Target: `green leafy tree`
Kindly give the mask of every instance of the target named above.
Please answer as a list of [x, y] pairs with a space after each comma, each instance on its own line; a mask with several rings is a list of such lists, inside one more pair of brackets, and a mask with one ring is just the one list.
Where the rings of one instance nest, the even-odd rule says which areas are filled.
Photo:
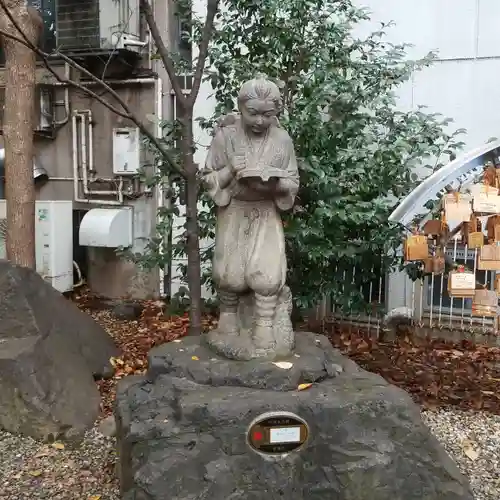
[[[450, 134], [445, 130], [450, 121], [421, 109], [406, 112], [397, 110], [395, 92], [413, 73], [432, 64], [433, 54], [417, 61], [406, 60], [406, 45], [392, 45], [384, 39], [386, 24], [366, 38], [355, 38], [353, 30], [358, 23], [370, 19], [367, 12], [354, 6], [350, 0], [228, 0], [226, 7], [217, 17], [218, 31], [212, 40], [209, 52], [209, 73], [206, 77], [215, 89], [218, 104], [215, 117], [204, 123], [210, 127], [216, 116], [235, 110], [237, 91], [242, 82], [261, 71], [283, 86], [284, 108], [280, 121], [293, 138], [300, 163], [301, 186], [297, 206], [285, 219], [288, 250], [289, 280], [297, 307], [305, 308], [316, 304], [325, 294], [331, 297], [336, 306], [351, 311], [360, 310], [368, 306], [363, 287], [398, 263], [396, 250], [401, 244], [402, 228], [390, 223], [388, 217], [393, 209], [421, 180], [415, 169], [430, 173], [441, 166], [440, 162], [462, 145], [456, 139], [461, 130]], [[210, 232], [214, 219], [205, 216], [202, 231]]]

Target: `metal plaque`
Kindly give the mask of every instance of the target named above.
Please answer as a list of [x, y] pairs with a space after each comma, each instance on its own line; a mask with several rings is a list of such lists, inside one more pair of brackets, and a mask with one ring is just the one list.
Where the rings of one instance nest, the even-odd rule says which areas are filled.
[[267, 455], [277, 455], [286, 454], [299, 449], [305, 444], [309, 436], [309, 426], [303, 419], [293, 413], [285, 412], [270, 412], [261, 415], [254, 420], [248, 429], [247, 438], [249, 444], [251, 448], [260, 453]]

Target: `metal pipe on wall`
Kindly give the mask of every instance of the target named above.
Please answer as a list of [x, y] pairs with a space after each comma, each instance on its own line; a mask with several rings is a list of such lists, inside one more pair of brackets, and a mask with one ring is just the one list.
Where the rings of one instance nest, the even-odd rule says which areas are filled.
[[[89, 148], [87, 148], [87, 132], [91, 138], [93, 132], [91, 125], [91, 114], [90, 110], [85, 110], [81, 111], [75, 111], [72, 116], [72, 132], [73, 154], [73, 172], [74, 194], [75, 202], [104, 205], [123, 205], [123, 179], [120, 179], [119, 188], [115, 191], [109, 191], [90, 190], [88, 180], [88, 170], [87, 155], [93, 158], [93, 142], [89, 141]], [[117, 196], [119, 200], [113, 200], [92, 198], [84, 198], [79, 196], [79, 175], [78, 122], [80, 123], [80, 149], [82, 177], [82, 189], [85, 196]], [[89, 127], [86, 131], [87, 126], [87, 122], [86, 118], [88, 118]]]
[[[39, 163], [34, 157], [33, 162], [33, 178], [36, 186], [42, 185], [49, 180], [48, 174], [45, 168], [39, 164]], [[0, 147], [0, 199], [5, 199], [5, 149]]]
[[91, 190], [89, 187], [89, 174], [92, 176], [94, 172], [93, 160], [94, 156], [93, 145], [93, 132], [92, 115], [90, 110], [82, 110], [75, 113], [80, 120], [80, 133], [81, 145], [80, 152], [82, 173], [83, 191], [85, 195], [107, 195], [114, 196], [119, 195], [118, 191], [112, 190]]
[[[145, 84], [154, 85], [157, 79], [155, 78], [138, 78], [136, 79], [112, 80], [106, 80], [105, 84], [111, 87], [115, 85], [122, 85]], [[85, 87], [90, 86], [102, 86], [102, 82], [98, 82], [91, 80], [93, 81], [79, 81], [78, 84]], [[54, 82], [49, 85], [56, 87], [71, 87], [71, 83], [61, 82]]]
[[[64, 99], [63, 103], [65, 111], [65, 117], [61, 120], [58, 121], [54, 120], [53, 125], [58, 128], [68, 123], [70, 115], [69, 91], [69, 86], [66, 86], [64, 90]], [[64, 77], [69, 80], [71, 75], [70, 72], [70, 67], [68, 63], [65, 63], [64, 73]], [[53, 103], [56, 105], [57, 103]]]
[[[163, 82], [161, 78], [158, 78], [156, 84], [156, 104], [157, 108], [156, 113], [157, 123], [155, 136], [161, 140], [163, 133], [162, 125], [163, 117]], [[171, 274], [170, 263], [166, 267], [159, 269], [160, 291], [160, 295], [164, 296], [165, 295], [169, 296], [171, 287]], [[160, 183], [157, 188], [157, 207], [160, 208], [165, 207], [170, 208], [170, 198], [165, 199], [164, 193], [164, 189]], [[160, 211], [158, 209], [157, 222], [160, 222]], [[164, 234], [162, 236], [164, 240], [171, 236]]]
[[[87, 125], [86, 130], [88, 134], [88, 168], [87, 172], [92, 176], [95, 176], [94, 161], [93, 132], [93, 128], [94, 126], [92, 118], [92, 114], [90, 110], [86, 110], [85, 113], [87, 116]], [[90, 190], [88, 176], [84, 184], [84, 193], [91, 195], [118, 195], [118, 201], [122, 204], [124, 199], [123, 192], [123, 179], [120, 175], [119, 182], [119, 186], [116, 191], [112, 190], [105, 191], [97, 190]], [[85, 150], [82, 151], [85, 155]]]

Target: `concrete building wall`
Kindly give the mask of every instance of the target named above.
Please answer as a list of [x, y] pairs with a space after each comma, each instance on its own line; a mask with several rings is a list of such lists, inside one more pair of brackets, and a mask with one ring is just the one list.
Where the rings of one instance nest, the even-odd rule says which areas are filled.
[[450, 0], [355, 0], [358, 5], [367, 7], [372, 13], [372, 20], [359, 27], [358, 34], [362, 35], [379, 28], [381, 22], [394, 21], [395, 26], [387, 29], [387, 39], [394, 43], [409, 43], [414, 45], [407, 51], [411, 58], [423, 57], [430, 51], [435, 51], [439, 58], [431, 67], [415, 74], [412, 80], [400, 90], [400, 104], [402, 108], [415, 108], [419, 105], [425, 105], [433, 112], [438, 112], [455, 120], [449, 129], [466, 128], [468, 134], [463, 138], [467, 149], [476, 148], [491, 138], [500, 136], [500, 119], [496, 109], [500, 109], [500, 93], [496, 82], [500, 73], [500, 45], [496, 40], [496, 24], [500, 14], [500, 3], [495, 0], [462, 0], [458, 2]]
[[[97, 178], [113, 180], [102, 189], [116, 189], [119, 179], [112, 173], [112, 132], [115, 127], [133, 126], [130, 122], [114, 113], [80, 90], [69, 89], [69, 114], [67, 122], [59, 127], [53, 139], [35, 137], [36, 157], [49, 174], [49, 181], [38, 189], [37, 198], [41, 200], [74, 200], [73, 149], [72, 113], [80, 111], [91, 111], [93, 127], [93, 159]], [[128, 260], [119, 256], [114, 248], [86, 248], [87, 283], [94, 292], [110, 297], [147, 297], [159, 295], [160, 279], [158, 269], [151, 273], [144, 273]], [[152, 131], [157, 134], [157, 126], [149, 117], [168, 118], [172, 113], [172, 100], [169, 80], [161, 64], [153, 60], [151, 68], [159, 77], [117, 85], [113, 87], [131, 110], [142, 122], [149, 123]], [[140, 192], [140, 196], [125, 198], [124, 205], [133, 207], [133, 252], [142, 252], [148, 239], [155, 234], [157, 205], [163, 202], [159, 193], [154, 190], [145, 193], [145, 186], [124, 177], [124, 188]], [[167, 44], [171, 43], [172, 19], [168, 0], [156, 0], [155, 5], [157, 23]], [[88, 210], [93, 208], [110, 206], [100, 204], [99, 199], [112, 200], [112, 196], [90, 196], [88, 203], [74, 203], [75, 210]], [[62, 105], [65, 98], [65, 88], [59, 84], [55, 88], [55, 101]], [[46, 71], [41, 68], [37, 70], [37, 81], [46, 83], [55, 80], [49, 78]], [[91, 86], [92, 90], [110, 101], [118, 108], [118, 104], [97, 86]], [[65, 119], [64, 106], [58, 104], [56, 120]], [[147, 69], [150, 64], [146, 46], [142, 66]], [[4, 70], [0, 68], [0, 89], [3, 84]], [[64, 75], [64, 66], [58, 66], [57, 71]], [[142, 161], [148, 160], [147, 154], [142, 150]], [[72, 77], [78, 79], [78, 75], [73, 72]]]

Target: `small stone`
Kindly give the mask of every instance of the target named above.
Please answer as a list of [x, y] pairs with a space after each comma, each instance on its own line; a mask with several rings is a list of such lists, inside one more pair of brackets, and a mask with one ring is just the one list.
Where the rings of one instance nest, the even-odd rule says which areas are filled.
[[104, 419], [99, 423], [99, 432], [105, 436], [108, 437], [114, 437], [116, 434], [116, 422], [114, 416], [110, 415]]
[[141, 315], [144, 307], [140, 304], [135, 302], [123, 302], [114, 306], [112, 310], [112, 314], [119, 320], [134, 320], [138, 319]]

